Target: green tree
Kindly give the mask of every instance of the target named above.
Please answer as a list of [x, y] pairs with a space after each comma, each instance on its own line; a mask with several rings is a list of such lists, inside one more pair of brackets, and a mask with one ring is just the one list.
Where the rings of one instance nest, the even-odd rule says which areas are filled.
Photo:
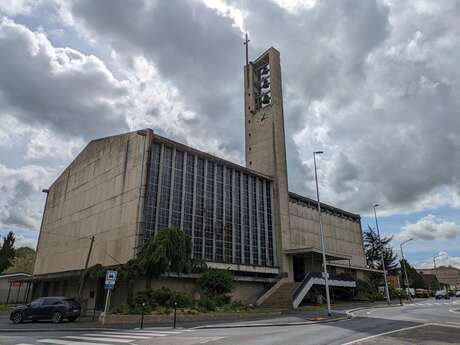
[[[190, 272], [192, 264], [191, 254], [192, 252], [192, 245], [191, 238], [182, 231], [176, 228], [167, 228], [161, 230], [153, 237], [146, 241], [139, 254], [137, 260], [138, 263], [147, 277], [152, 278], [157, 278], [163, 274], [171, 272], [177, 274]], [[148, 285], [150, 284], [148, 279]]]
[[403, 260], [400, 260], [401, 269], [401, 273], [400, 278], [402, 288], [406, 288], [406, 283], [405, 278], [404, 269], [406, 269], [410, 287], [415, 289], [422, 288], [428, 288], [425, 283], [424, 279], [423, 278], [405, 259], [401, 259]]
[[377, 233], [368, 225], [368, 230], [364, 232], [364, 239], [363, 237], [365, 253], [368, 266], [379, 270], [383, 270], [382, 262], [381, 257], [383, 252], [384, 263], [387, 271], [391, 273], [399, 273], [399, 265], [396, 254], [393, 249], [389, 244], [392, 240], [392, 237], [383, 237], [379, 240]]
[[35, 250], [31, 248], [27, 247], [20, 247], [15, 250], [15, 256], [12, 261], [12, 265], [6, 270], [6, 273], [15, 273], [17, 272], [32, 273], [33, 269], [35, 254]]
[[223, 296], [229, 293], [234, 289], [234, 285], [233, 276], [231, 272], [226, 270], [210, 269], [201, 275], [198, 281], [199, 286], [205, 295], [210, 297]]
[[15, 250], [14, 248], [15, 238], [14, 234], [11, 230], [7, 235], [7, 236], [3, 238], [3, 243], [1, 248], [0, 249], [0, 273], [4, 272], [4, 271], [12, 265], [12, 262], [15, 256]]

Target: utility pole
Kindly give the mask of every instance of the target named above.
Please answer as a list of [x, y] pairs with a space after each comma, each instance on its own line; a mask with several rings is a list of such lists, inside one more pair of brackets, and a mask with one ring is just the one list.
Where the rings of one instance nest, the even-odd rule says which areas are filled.
[[385, 286], [385, 290], [387, 302], [388, 304], [392, 303], [390, 301], [389, 288], [388, 289], [387, 273], [386, 268], [384, 260], [384, 255], [383, 248], [379, 231], [379, 228], [377, 218], [376, 209], [379, 205], [378, 204], [374, 204], [373, 206], [375, 218], [377, 233], [379, 241], [379, 244], [381, 248], [381, 258], [384, 276]]
[[81, 304], [81, 299], [83, 287], [87, 271], [91, 254], [95, 238], [95, 236], [92, 236], [88, 253], [86, 260], [85, 266], [81, 273], [80, 280], [80, 282], [78, 294], [78, 300]]

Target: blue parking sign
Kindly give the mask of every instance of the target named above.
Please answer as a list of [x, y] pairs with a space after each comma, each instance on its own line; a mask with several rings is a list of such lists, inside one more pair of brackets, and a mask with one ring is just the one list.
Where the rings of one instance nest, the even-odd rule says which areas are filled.
[[105, 285], [105, 289], [113, 289], [116, 282], [117, 276], [117, 271], [107, 271], [106, 274]]

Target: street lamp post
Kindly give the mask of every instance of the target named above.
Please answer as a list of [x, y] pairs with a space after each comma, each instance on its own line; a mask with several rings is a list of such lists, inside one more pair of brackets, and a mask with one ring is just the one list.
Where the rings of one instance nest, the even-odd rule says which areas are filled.
[[379, 205], [380, 204], [375, 204], [373, 205], [375, 220], [377, 233], [379, 241], [379, 244], [381, 248], [381, 258], [384, 276], [385, 288], [387, 303], [390, 304], [390, 298], [388, 285], [386, 268], [384, 260], [384, 256], [383, 249], [380, 236], [378, 222], [377, 218], [376, 209]]
[[326, 301], [327, 301], [328, 316], [331, 316], [331, 308], [329, 290], [329, 286], [327, 268], [326, 260], [325, 245], [325, 241], [322, 220], [321, 208], [320, 201], [319, 190], [317, 174], [316, 159], [316, 155], [322, 154], [324, 151], [314, 151], [313, 154], [314, 161], [315, 177], [317, 197], [317, 203], [319, 218], [320, 229], [321, 243], [322, 250], [323, 266], [323, 270], [325, 282]]
[[409, 296], [409, 298], [412, 302], [412, 297], [410, 291], [409, 281], [408, 279], [406, 262], [404, 257], [403, 250], [402, 246], [410, 241], [414, 240], [411, 238], [405, 241], [400, 244], [401, 255], [402, 257], [403, 267], [405, 275], [405, 283]]

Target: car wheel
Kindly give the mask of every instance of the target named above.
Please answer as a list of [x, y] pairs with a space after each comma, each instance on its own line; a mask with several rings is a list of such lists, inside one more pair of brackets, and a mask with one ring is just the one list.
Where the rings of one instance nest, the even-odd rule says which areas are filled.
[[23, 322], [23, 316], [21, 312], [18, 312], [13, 315], [12, 320], [14, 324], [18, 324]]
[[78, 318], [76, 317], [70, 317], [69, 316], [68, 321], [73, 322]]
[[61, 312], [57, 311], [52, 314], [52, 322], [55, 323], [59, 323], [61, 322], [63, 318], [63, 314]]

